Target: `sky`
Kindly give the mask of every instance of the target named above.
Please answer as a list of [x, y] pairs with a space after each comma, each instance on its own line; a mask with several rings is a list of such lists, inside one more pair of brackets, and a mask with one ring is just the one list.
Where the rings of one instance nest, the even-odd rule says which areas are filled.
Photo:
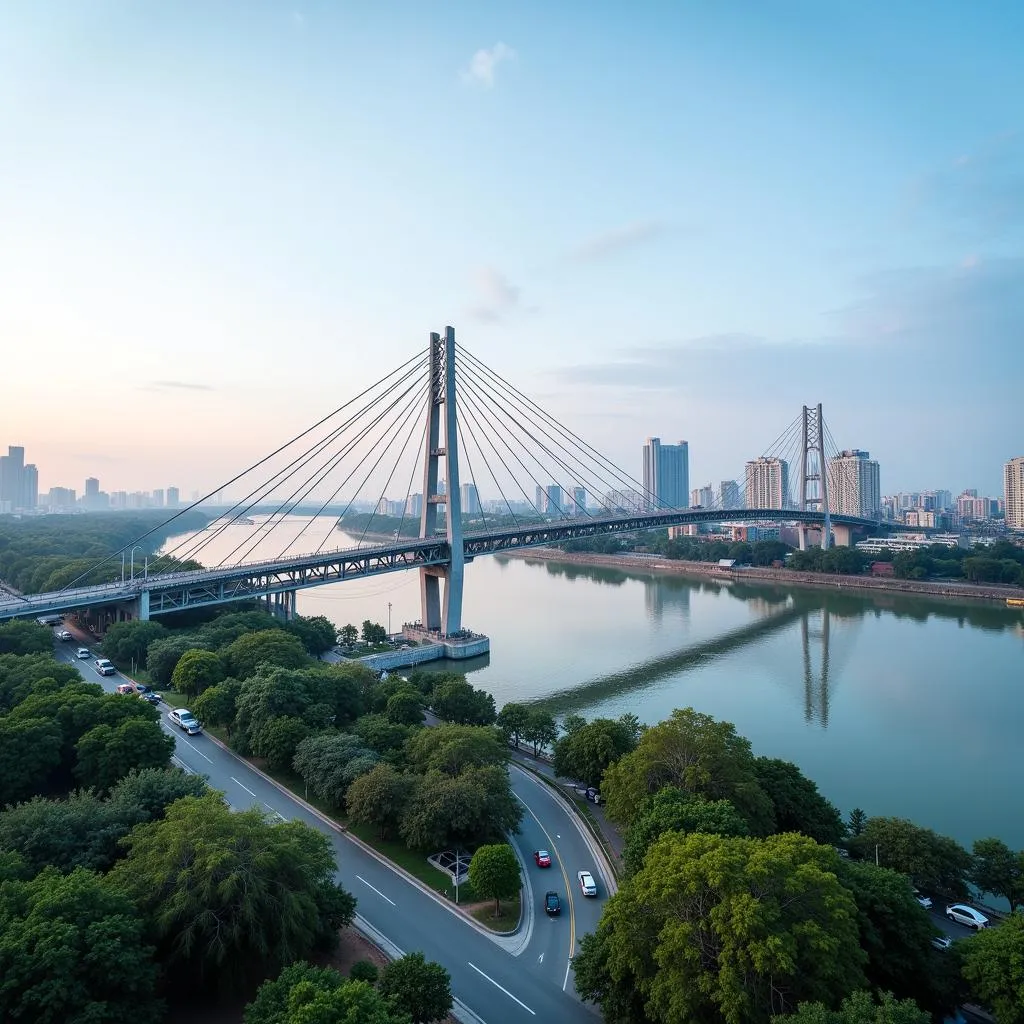
[[999, 494], [1003, 461], [1024, 450], [1024, 4], [835, 2], [515, 3], [195, 2], [41, 1], [0, 5], [0, 445], [24, 444], [45, 489], [99, 476], [104, 489], [211, 489], [423, 349], [430, 332], [454, 325], [460, 343], [634, 476], [645, 437], [690, 441], [690, 486], [735, 476], [785, 430], [805, 405], [819, 402], [837, 445], [867, 449], [881, 464], [882, 492], [941, 487]]

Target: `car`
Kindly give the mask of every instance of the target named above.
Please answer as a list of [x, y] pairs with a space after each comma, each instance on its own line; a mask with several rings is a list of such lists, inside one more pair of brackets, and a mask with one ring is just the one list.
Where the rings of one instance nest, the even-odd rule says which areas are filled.
[[58, 640], [63, 641], [68, 641], [72, 640], [72, 635], [69, 631], [61, 629], [63, 630], [57, 630], [55, 634]]
[[202, 730], [202, 726], [188, 709], [183, 708], [179, 708], [171, 711], [168, 716], [171, 722], [177, 725], [190, 735], [194, 735], [199, 734]]
[[921, 893], [915, 889], [914, 892], [914, 897], [922, 908], [929, 909], [933, 906], [931, 898]]
[[78, 659], [88, 659], [91, 657], [91, 653], [88, 648], [78, 648], [76, 655]]
[[552, 916], [560, 914], [561, 906], [559, 894], [555, 891], [548, 891], [545, 896], [545, 912]]
[[945, 911], [947, 918], [969, 927], [979, 930], [988, 927], [989, 921], [987, 917], [972, 907], [962, 904], [952, 904], [947, 906]]
[[949, 949], [953, 943], [953, 939], [951, 937], [944, 935], [932, 937], [931, 944], [936, 950], [944, 951]]
[[147, 702], [154, 706], [160, 704], [163, 700], [162, 695], [151, 690], [148, 690], [139, 694], [139, 699]]
[[585, 793], [586, 799], [594, 804], [599, 805], [602, 803], [602, 797], [599, 791], [594, 787], [588, 787]]
[[578, 880], [583, 896], [588, 897], [597, 897], [597, 887], [595, 881], [590, 871], [582, 870], [577, 873]]
[[541, 868], [546, 868], [550, 867], [552, 862], [550, 853], [546, 850], [538, 850], [533, 853], [536, 865]]
[[114, 674], [116, 671], [115, 667], [107, 658], [99, 658], [94, 663], [94, 667], [99, 674], [105, 676]]
[[118, 685], [116, 688], [116, 693], [120, 695], [129, 695], [136, 692], [136, 684], [129, 682]]

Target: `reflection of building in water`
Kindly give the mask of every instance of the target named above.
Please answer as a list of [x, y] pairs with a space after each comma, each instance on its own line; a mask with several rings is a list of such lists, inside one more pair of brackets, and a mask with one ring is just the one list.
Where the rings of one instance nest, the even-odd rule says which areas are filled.
[[649, 618], [661, 620], [666, 610], [678, 614], [680, 618], [688, 619], [690, 612], [690, 595], [692, 587], [678, 580], [674, 580], [664, 577], [650, 577], [643, 580], [644, 588], [645, 610]]

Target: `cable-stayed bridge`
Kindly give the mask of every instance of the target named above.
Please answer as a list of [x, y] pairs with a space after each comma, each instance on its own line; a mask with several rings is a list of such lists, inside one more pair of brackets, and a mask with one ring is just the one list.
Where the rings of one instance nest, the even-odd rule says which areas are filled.
[[[259, 597], [287, 616], [294, 614], [297, 589], [414, 568], [420, 572], [422, 629], [445, 637], [461, 635], [464, 565], [477, 556], [637, 530], [704, 523], [788, 521], [821, 528], [823, 546], [835, 534], [878, 527], [876, 520], [830, 513], [826, 488], [827, 431], [819, 407], [804, 412], [762, 456], [788, 465], [787, 457], [800, 460], [798, 497], [781, 488], [776, 508], [675, 507], [618, 467], [460, 345], [449, 326], [444, 335], [431, 334], [429, 348], [154, 530], [111, 554], [58, 592], [25, 596], [0, 595], [0, 620], [101, 607], [116, 609], [115, 616], [141, 617]], [[207, 526], [148, 562], [143, 573], [124, 578], [124, 557], [185, 512], [232, 486], [248, 491]], [[274, 557], [252, 560], [256, 549], [264, 550], [285, 518], [313, 504], [319, 515], [343, 505], [336, 524], [358, 543], [329, 551], [326, 537], [311, 551], [301, 551], [305, 526]], [[254, 529], [215, 565], [204, 565], [203, 552], [232, 526], [251, 524]], [[248, 515], [269, 506], [274, 511], [254, 525]], [[397, 502], [386, 497], [405, 485], [404, 495]], [[481, 503], [481, 488], [500, 497]]]

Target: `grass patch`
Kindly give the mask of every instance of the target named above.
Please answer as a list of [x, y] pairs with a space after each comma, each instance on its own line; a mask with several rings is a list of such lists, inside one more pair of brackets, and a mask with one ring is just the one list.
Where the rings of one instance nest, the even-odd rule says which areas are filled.
[[501, 901], [499, 915], [495, 917], [493, 901], [489, 901], [486, 905], [474, 907], [471, 911], [473, 917], [490, 929], [497, 932], [506, 933], [514, 931], [518, 926], [521, 914], [521, 892], [520, 895], [510, 900]]

